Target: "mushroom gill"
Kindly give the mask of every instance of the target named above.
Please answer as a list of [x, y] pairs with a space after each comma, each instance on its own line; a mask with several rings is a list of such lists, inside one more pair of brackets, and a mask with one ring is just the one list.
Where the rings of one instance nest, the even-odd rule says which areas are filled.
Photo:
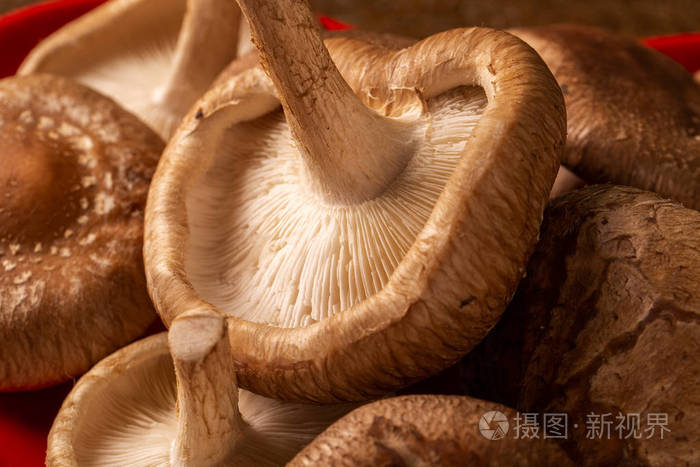
[[281, 110], [233, 127], [228, 131], [209, 169], [196, 184], [187, 200], [191, 237], [186, 264], [188, 275], [195, 289], [222, 312], [248, 320], [283, 327], [305, 326], [350, 308], [381, 290], [424, 226], [455, 167], [486, 104], [483, 89], [472, 87], [459, 87], [426, 100], [425, 109], [408, 106], [395, 118], [409, 127], [399, 137], [416, 142], [401, 171], [372, 199], [346, 203], [330, 202], [313, 190]]
[[190, 106], [207, 88], [219, 73], [236, 55], [238, 47], [240, 12], [234, 2], [223, 0], [111, 0], [60, 29], [43, 41], [29, 54], [17, 73], [21, 75], [40, 72], [66, 76], [110, 96], [120, 104], [143, 120], [164, 138], [168, 138]]
[[[47, 458], [47, 466], [94, 466], [209, 465], [282, 466], [331, 423], [351, 409], [350, 405], [324, 406], [285, 403], [237, 389], [230, 365], [220, 357], [226, 354], [227, 346], [221, 317], [192, 312], [178, 319], [168, 334], [163, 333], [143, 339], [107, 357], [80, 379], [64, 403], [49, 434]], [[168, 340], [175, 360], [175, 366], [169, 350]]]
[[535, 241], [543, 207], [554, 180], [564, 137], [565, 118], [561, 93], [541, 60], [525, 44], [509, 35], [484, 28], [447, 31], [405, 48], [390, 39], [360, 34], [323, 41], [307, 2], [247, 0], [239, 2], [260, 52], [261, 64], [221, 81], [196, 103], [177, 131], [163, 157], [149, 195], [145, 250], [149, 291], [166, 324], [190, 309], [214, 309], [228, 315], [232, 358], [242, 386], [271, 397], [307, 401], [363, 400], [435, 372], [468, 351], [494, 325], [513, 292]]

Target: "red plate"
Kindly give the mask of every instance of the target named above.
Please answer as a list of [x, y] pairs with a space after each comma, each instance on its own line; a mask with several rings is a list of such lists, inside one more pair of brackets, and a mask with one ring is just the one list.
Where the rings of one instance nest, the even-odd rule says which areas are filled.
[[[70, 382], [56, 387], [32, 392], [0, 394], [0, 467], [31, 467], [44, 465], [47, 434], [63, 399], [74, 384]], [[65, 24], [107, 0], [54, 0], [19, 9], [0, 17], [0, 78], [14, 74], [28, 52], [41, 40]], [[643, 43], [658, 50], [679, 62], [691, 72], [700, 71], [700, 32], [644, 39]], [[319, 21], [328, 30], [348, 29], [353, 26], [319, 14]]]
[[642, 42], [646, 45], [657, 50], [675, 60], [685, 67], [689, 72], [693, 73], [700, 70], [700, 33], [697, 32], [693, 33], [688, 33], [665, 36], [654, 37], [643, 39]]

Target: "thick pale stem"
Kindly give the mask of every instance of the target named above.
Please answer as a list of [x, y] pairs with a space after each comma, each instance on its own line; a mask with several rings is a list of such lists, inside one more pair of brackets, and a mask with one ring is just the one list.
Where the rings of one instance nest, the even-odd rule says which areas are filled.
[[177, 109], [180, 114], [186, 112], [192, 104], [213, 81], [222, 69], [236, 57], [240, 22], [240, 10], [232, 0], [188, 0], [186, 13], [184, 17], [173, 60], [173, 66], [168, 77], [158, 92], [160, 101]]
[[404, 167], [411, 147], [407, 133], [403, 126], [377, 114], [362, 103], [339, 73], [322, 41], [318, 25], [306, 0], [237, 0], [249, 23], [254, 42], [260, 51], [262, 63], [278, 90], [287, 120], [314, 185], [328, 200], [345, 203], [357, 202], [373, 198], [381, 194]]
[[191, 311], [180, 316], [172, 323], [168, 337], [177, 379], [177, 433], [171, 449], [171, 466], [209, 466], [224, 460], [245, 427], [238, 408], [238, 388], [231, 358], [224, 317], [212, 311]]

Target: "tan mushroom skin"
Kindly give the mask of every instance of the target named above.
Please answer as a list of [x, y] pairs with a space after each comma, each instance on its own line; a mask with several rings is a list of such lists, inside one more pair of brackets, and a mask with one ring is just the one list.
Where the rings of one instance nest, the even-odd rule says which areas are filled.
[[141, 334], [155, 317], [146, 291], [141, 251], [142, 245], [143, 213], [148, 185], [163, 146], [161, 139], [137, 119], [103, 96], [65, 79], [45, 74], [0, 80], [0, 261], [0, 390], [28, 389], [57, 383], [79, 375], [102, 357]]
[[682, 66], [658, 52], [643, 46], [635, 40], [592, 27], [569, 25], [559, 25], [537, 28], [520, 28], [510, 31], [534, 47], [550, 68], [563, 90], [568, 114], [568, 132], [563, 164], [588, 183], [612, 183], [645, 189], [679, 201], [688, 207], [700, 210], [700, 87]]
[[[290, 467], [327, 465], [340, 466], [445, 466], [486, 465], [495, 467], [499, 466], [574, 465], [564, 452], [551, 440], [518, 438], [519, 434], [511, 428], [517, 414], [514, 410], [498, 404], [465, 397], [451, 396], [423, 395], [396, 397], [368, 404], [355, 410], [329, 427], [289, 463]], [[486, 423], [481, 419], [495, 411], [508, 422], [504, 431], [499, 423]], [[486, 429], [482, 435], [480, 428]]]
[[[474, 397], [489, 397], [525, 412], [568, 413], [570, 425], [577, 424], [564, 446], [578, 465], [696, 465], [700, 460], [700, 403], [698, 397], [700, 385], [700, 256], [700, 213], [654, 194], [629, 187], [592, 186], [558, 198], [548, 208], [543, 225], [542, 238], [528, 267], [528, 275], [499, 323], [481, 344], [451, 371], [452, 375], [418, 389], [454, 385], [455, 376]], [[587, 415], [611, 413], [611, 436], [587, 438]], [[649, 432], [649, 413], [668, 418], [662, 440], [661, 427]], [[619, 417], [640, 417], [636, 433], [624, 423], [620, 429]]]
[[314, 17], [302, 2], [241, 2], [270, 79], [259, 66], [218, 85], [193, 107], [166, 150], [149, 195], [145, 251], [150, 293], [166, 324], [190, 309], [216, 309], [228, 315], [233, 360], [241, 385], [266, 395], [295, 400], [328, 401], [365, 399], [438, 371], [474, 346], [495, 322], [513, 293], [535, 240], [545, 200], [553, 182], [564, 137], [565, 119], [561, 92], [539, 57], [513, 36], [486, 29], [454, 30], [430, 37], [409, 48], [394, 50], [353, 38], [320, 40]]

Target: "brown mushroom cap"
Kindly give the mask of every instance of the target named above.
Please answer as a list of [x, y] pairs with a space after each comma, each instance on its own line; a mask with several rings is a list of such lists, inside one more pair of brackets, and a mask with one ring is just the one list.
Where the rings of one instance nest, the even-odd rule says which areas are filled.
[[[462, 388], [478, 398], [488, 396], [525, 412], [568, 412], [570, 422], [580, 424], [565, 447], [579, 465], [696, 465], [700, 460], [700, 362], [700, 232], [700, 213], [650, 193], [627, 187], [591, 186], [556, 199], [546, 212], [540, 241], [528, 267], [528, 275], [502, 318], [486, 339], [441, 381], [447, 385], [461, 380]], [[586, 439], [586, 421], [588, 414], [609, 414], [613, 424], [610, 439]], [[640, 415], [641, 439], [617, 435], [618, 415]], [[659, 429], [648, 439], [648, 414], [667, 416], [669, 432], [661, 440]], [[436, 388], [438, 380], [417, 390]]]
[[236, 55], [238, 47], [240, 12], [234, 1], [222, 0], [110, 0], [53, 33], [34, 48], [21, 65], [17, 74], [48, 73], [69, 77], [110, 97], [143, 120], [166, 140], [195, 100], [201, 96], [217, 75]]
[[163, 147], [163, 141], [136, 118], [102, 95], [60, 77], [35, 75], [0, 80], [0, 287], [0, 339], [2, 351], [0, 362], [0, 390], [27, 389], [64, 381], [80, 374], [105, 355], [143, 333], [155, 315], [146, 291], [141, 250], [144, 206], [149, 182]]
[[692, 208], [700, 209], [700, 87], [688, 72], [671, 59], [630, 39], [591, 27], [567, 25], [537, 28], [521, 28], [510, 31], [532, 46], [544, 59], [562, 88], [567, 108], [568, 132], [563, 164], [589, 183], [610, 183], [633, 186], [658, 193], [677, 200]]
[[[296, 400], [328, 401], [365, 399], [433, 373], [453, 362], [475, 345], [496, 322], [521, 277], [537, 235], [541, 213], [555, 175], [564, 138], [565, 117], [559, 88], [536, 53], [513, 36], [492, 30], [467, 29], [444, 32], [402, 50], [391, 50], [354, 39], [329, 39], [325, 46], [318, 38], [313, 15], [302, 16], [297, 1], [291, 13], [271, 0], [259, 9], [242, 7], [247, 16], [260, 15], [252, 32], [293, 46], [264, 60], [277, 81], [289, 82], [276, 87], [258, 66], [211, 90], [192, 110], [173, 137], [155, 176], [148, 202], [145, 254], [150, 293], [166, 324], [190, 309], [217, 309], [228, 315], [232, 354], [241, 386], [271, 397]], [[285, 121], [279, 102], [296, 106]], [[263, 18], [285, 18], [267, 29]], [[279, 68], [280, 63], [297, 64], [300, 70]], [[313, 59], [301, 52], [311, 43]], [[330, 77], [314, 76], [314, 70], [332, 73]], [[320, 115], [330, 116], [322, 124], [313, 122]]]
[[[367, 404], [355, 410], [330, 426], [288, 464], [291, 467], [325, 465], [344, 466], [388, 466], [407, 465], [426, 466], [437, 465], [442, 466], [487, 465], [491, 466], [536, 465], [568, 466], [574, 464], [552, 440], [518, 438], [513, 426], [517, 413], [506, 406], [467, 397], [425, 395], [396, 397]], [[486, 419], [494, 413], [493, 421]], [[496, 435], [495, 430], [505, 428]]]

